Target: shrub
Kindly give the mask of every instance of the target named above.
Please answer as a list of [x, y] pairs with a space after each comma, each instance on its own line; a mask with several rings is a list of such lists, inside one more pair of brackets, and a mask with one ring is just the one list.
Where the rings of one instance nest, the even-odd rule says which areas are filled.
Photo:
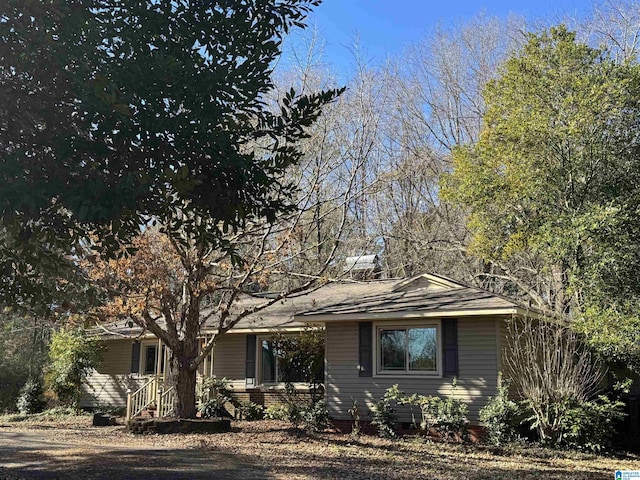
[[282, 381], [289, 383], [300, 382], [308, 384], [313, 403], [323, 397], [324, 389], [323, 385], [324, 379], [324, 329], [312, 327], [306, 327], [303, 331], [296, 335], [276, 334], [271, 338], [278, 353], [278, 375]]
[[54, 392], [62, 404], [69, 406], [77, 406], [82, 392], [82, 385], [91, 371], [99, 366], [100, 360], [101, 343], [93, 338], [89, 338], [83, 330], [63, 330], [53, 333], [49, 349], [49, 354], [51, 362], [45, 378], [47, 384]]
[[379, 436], [383, 438], [393, 438], [397, 435], [394, 428], [396, 420], [395, 409], [398, 402], [404, 395], [399, 389], [398, 385], [396, 384], [387, 389], [380, 400], [373, 405], [370, 410], [372, 419], [371, 423], [377, 431]]
[[[435, 410], [436, 430], [445, 440], [456, 439], [458, 435], [464, 441], [468, 440], [468, 433], [467, 426], [469, 422], [467, 418], [468, 408], [466, 404], [460, 400], [454, 398], [453, 390], [450, 396], [435, 402], [436, 412]], [[455, 383], [453, 388], [455, 389]]]
[[464, 440], [468, 440], [468, 432], [467, 430], [468, 420], [466, 416], [468, 410], [466, 404], [455, 398], [456, 381], [454, 379], [450, 396], [444, 399], [436, 396], [426, 396], [415, 394], [408, 397], [403, 397], [399, 399], [399, 403], [419, 407], [421, 415], [421, 421], [419, 427], [423, 432], [428, 433], [432, 427], [443, 439], [447, 440], [459, 437]]
[[239, 408], [242, 419], [249, 421], [253, 421], [262, 419], [264, 415], [264, 406], [255, 403], [251, 401], [247, 401], [243, 402], [240, 402], [240, 406]]
[[200, 405], [199, 410], [202, 418], [225, 417], [231, 417], [226, 408], [226, 404], [232, 401], [231, 395], [228, 389], [229, 381], [225, 378], [219, 379], [212, 377], [205, 377], [198, 386], [198, 397]]
[[321, 431], [327, 428], [329, 424], [328, 411], [326, 406], [326, 402], [322, 399], [317, 400], [312, 393], [311, 400], [306, 396], [300, 395], [293, 384], [286, 383], [283, 398], [284, 404], [272, 407], [274, 409], [268, 414], [273, 417], [279, 417], [290, 422], [294, 428], [302, 427], [306, 431]]
[[302, 410], [302, 423], [305, 430], [315, 432], [319, 432], [325, 430], [329, 425], [329, 418], [326, 403], [324, 400], [319, 400], [312, 403]]
[[567, 416], [570, 410], [590, 401], [598, 390], [598, 386], [604, 374], [601, 362], [589, 349], [581, 337], [564, 324], [550, 321], [537, 321], [532, 319], [512, 320], [508, 325], [509, 334], [507, 338], [508, 351], [505, 360], [518, 395], [524, 400], [523, 404], [530, 413], [530, 417], [527, 421], [544, 446], [561, 446], [566, 432]]
[[[599, 452], [610, 448], [615, 431], [615, 424], [624, 418], [624, 403], [620, 401], [613, 401], [606, 396], [602, 395], [595, 399], [588, 401], [566, 401], [561, 404], [554, 406], [553, 416], [557, 422], [555, 426], [555, 435], [542, 442], [548, 446], [556, 448], [564, 448], [594, 452]], [[529, 423], [531, 429], [538, 429], [538, 416], [529, 409], [530, 417], [524, 420]], [[528, 406], [528, 402], [523, 403]]]
[[42, 412], [46, 404], [44, 397], [44, 389], [42, 383], [39, 379], [29, 378], [20, 391], [19, 394], [16, 405], [18, 410], [21, 414], [32, 414]]
[[418, 395], [419, 394], [414, 394], [408, 397], [404, 397], [399, 400], [400, 405], [401, 404], [419, 407], [421, 419], [419, 424], [416, 423], [415, 418], [413, 421], [414, 427], [418, 428], [422, 431], [428, 433], [431, 428], [435, 426], [436, 422], [437, 408], [438, 410], [437, 404], [440, 400], [439, 397]]
[[488, 443], [497, 446], [501, 446], [514, 441], [518, 438], [517, 430], [518, 418], [520, 415], [520, 409], [517, 403], [508, 398], [509, 386], [509, 381], [505, 379], [499, 373], [498, 380], [498, 391], [496, 397], [489, 397], [487, 404], [479, 411], [479, 418], [485, 425], [486, 439]]
[[289, 415], [289, 410], [287, 405], [283, 404], [275, 404], [266, 408], [264, 414], [264, 418], [270, 420], [287, 420]]

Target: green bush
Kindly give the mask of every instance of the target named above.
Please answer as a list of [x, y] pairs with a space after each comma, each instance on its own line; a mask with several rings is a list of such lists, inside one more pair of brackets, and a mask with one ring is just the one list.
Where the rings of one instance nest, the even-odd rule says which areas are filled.
[[29, 378], [20, 391], [16, 405], [18, 410], [22, 414], [33, 414], [42, 412], [46, 405], [44, 398], [44, 389], [42, 383], [39, 379]]
[[467, 418], [468, 408], [466, 404], [460, 400], [456, 398], [452, 395], [437, 402], [436, 403], [435, 417], [436, 421], [436, 430], [445, 440], [455, 439], [459, 436], [464, 441], [468, 440], [468, 431], [467, 427], [469, 422]]
[[467, 427], [468, 423], [467, 414], [468, 408], [463, 402], [455, 398], [456, 381], [454, 380], [450, 397], [444, 398], [434, 396], [426, 396], [415, 394], [408, 397], [403, 397], [399, 399], [399, 403], [407, 405], [416, 406], [420, 409], [421, 419], [419, 427], [423, 432], [428, 433], [432, 427], [443, 439], [447, 440], [460, 438], [464, 440], [468, 440], [468, 432]]
[[264, 415], [264, 406], [255, 403], [251, 401], [240, 402], [239, 411], [242, 419], [248, 421], [253, 421], [262, 419]]
[[63, 329], [53, 334], [49, 348], [50, 364], [45, 377], [46, 383], [56, 395], [62, 404], [69, 406], [77, 406], [82, 392], [82, 385], [91, 371], [100, 365], [100, 354], [102, 347], [101, 343], [96, 339], [88, 337], [84, 331], [79, 329]]
[[396, 407], [399, 401], [404, 395], [399, 389], [398, 385], [396, 384], [387, 389], [380, 400], [375, 403], [370, 409], [371, 417], [371, 423], [377, 431], [378, 435], [383, 438], [392, 438], [396, 437], [395, 424], [397, 418], [395, 412]]
[[287, 405], [283, 404], [275, 404], [270, 406], [265, 409], [264, 418], [270, 420], [287, 420], [289, 416], [289, 410]]
[[560, 440], [560, 446], [572, 449], [594, 452], [599, 452], [610, 448], [615, 431], [615, 424], [624, 418], [624, 403], [620, 401], [613, 401], [605, 396], [599, 396], [596, 400], [581, 402], [568, 409], [565, 415], [561, 426], [562, 434]]
[[315, 432], [325, 430], [329, 424], [328, 411], [324, 399], [318, 399], [312, 394], [311, 399], [306, 395], [299, 394], [294, 385], [288, 382], [285, 386], [282, 405], [274, 406], [272, 410], [267, 409], [269, 413], [269, 418], [276, 419], [283, 419], [289, 421], [293, 427]]
[[[610, 448], [615, 434], [615, 423], [625, 418], [624, 403], [620, 401], [614, 401], [603, 395], [593, 400], [587, 401], [573, 401], [569, 400], [552, 406], [554, 411], [553, 415], [556, 420], [554, 435], [548, 437], [543, 444], [553, 448], [563, 448], [593, 452], [599, 452]], [[525, 420], [532, 430], [538, 429], [537, 417], [528, 406], [528, 402], [523, 402], [531, 416]]]
[[485, 438], [487, 442], [495, 446], [501, 446], [512, 442], [518, 439], [517, 428], [521, 413], [518, 404], [508, 398], [509, 386], [509, 381], [505, 379], [499, 373], [498, 380], [498, 391], [496, 397], [489, 397], [487, 404], [479, 411], [479, 420], [485, 424]]
[[227, 417], [231, 417], [225, 406], [232, 401], [232, 397], [228, 389], [229, 382], [226, 378], [218, 379], [214, 377], [205, 377], [198, 386], [199, 411], [202, 418]]
[[302, 412], [302, 423], [305, 430], [315, 432], [320, 432], [328, 428], [329, 424], [329, 418], [326, 403], [324, 400], [319, 400], [308, 405]]

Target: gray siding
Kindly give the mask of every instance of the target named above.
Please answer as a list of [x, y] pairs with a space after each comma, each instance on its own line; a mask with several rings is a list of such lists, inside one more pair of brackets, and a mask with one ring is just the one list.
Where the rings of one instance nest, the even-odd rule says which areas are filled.
[[[326, 325], [326, 372], [327, 382], [326, 395], [330, 416], [335, 419], [349, 419], [348, 409], [352, 406], [352, 398], [357, 399], [361, 412], [367, 415], [370, 406], [382, 396], [386, 388], [398, 383], [401, 390], [408, 394], [437, 395], [443, 396], [451, 394], [451, 378], [398, 376], [390, 377], [358, 377], [358, 326], [357, 322]], [[469, 405], [469, 420], [476, 425], [478, 412], [486, 402], [487, 397], [496, 394], [498, 363], [496, 318], [480, 317], [458, 319], [458, 343], [459, 373], [455, 395]], [[409, 412], [405, 409], [399, 412], [401, 421], [411, 421]]]
[[246, 336], [246, 334], [230, 334], [229, 333], [220, 337], [214, 348], [214, 375], [218, 378], [225, 378], [230, 380], [232, 389], [242, 391], [245, 387]]

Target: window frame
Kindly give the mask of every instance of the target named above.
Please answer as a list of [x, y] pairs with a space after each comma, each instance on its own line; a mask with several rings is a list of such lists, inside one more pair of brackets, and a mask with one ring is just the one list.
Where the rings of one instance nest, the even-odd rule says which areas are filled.
[[[146, 376], [156, 376], [158, 369], [158, 361], [160, 361], [160, 376], [164, 375], [165, 365], [166, 348], [163, 342], [160, 349], [160, 354], [158, 354], [158, 343], [157, 339], [152, 341], [146, 340], [141, 342], [140, 346], [139, 375]], [[156, 352], [154, 369], [151, 373], [146, 370], [146, 365], [147, 351], [151, 348], [155, 348]]]
[[[254, 387], [279, 387], [277, 388], [283, 387], [288, 383], [290, 383], [298, 388], [307, 388], [307, 383], [303, 382], [284, 382], [278, 381], [279, 370], [278, 363], [278, 355], [275, 356], [275, 382], [264, 382], [262, 375], [262, 341], [272, 341], [274, 335], [256, 335], [256, 342], [255, 383]], [[293, 335], [297, 335], [296, 331]]]
[[[372, 330], [374, 350], [373, 360], [374, 362], [374, 377], [392, 377], [396, 376], [409, 377], [418, 377], [443, 378], [443, 348], [442, 327], [440, 319], [431, 319], [429, 320], [403, 321], [388, 321], [374, 322]], [[413, 371], [408, 369], [408, 362], [405, 362], [405, 370], [383, 370], [381, 365], [382, 353], [381, 331], [386, 330], [392, 330], [411, 329], [413, 328], [435, 328], [436, 332], [436, 370], [432, 371], [417, 370]]]
[[274, 366], [274, 374], [275, 382], [265, 382], [263, 378], [263, 367], [262, 344], [265, 341], [270, 342], [272, 338], [271, 336], [256, 336], [256, 346], [257, 350], [256, 355], [256, 384], [258, 385], [273, 386], [284, 383], [282, 382], [278, 382], [278, 356], [274, 355], [275, 359]]

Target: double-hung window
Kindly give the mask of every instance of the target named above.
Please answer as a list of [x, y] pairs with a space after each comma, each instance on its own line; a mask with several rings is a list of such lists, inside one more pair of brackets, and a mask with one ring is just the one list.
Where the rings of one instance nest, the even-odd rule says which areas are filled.
[[440, 358], [439, 324], [424, 325], [414, 325], [400, 326], [392, 325], [381, 325], [376, 328], [377, 342], [377, 373], [382, 374], [400, 373], [411, 374], [438, 375], [440, 371]]

